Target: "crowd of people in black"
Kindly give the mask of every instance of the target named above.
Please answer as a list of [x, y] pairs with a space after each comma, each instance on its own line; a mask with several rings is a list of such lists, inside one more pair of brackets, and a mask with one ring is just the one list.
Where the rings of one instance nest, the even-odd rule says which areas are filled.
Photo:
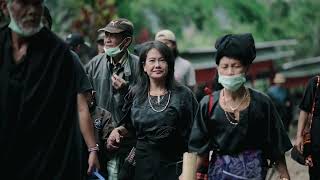
[[[207, 95], [196, 95], [196, 86], [195, 71], [189, 61], [179, 56], [177, 39], [172, 31], [165, 29], [156, 33], [154, 40], [139, 45], [134, 48], [134, 54], [128, 50], [133, 41], [134, 24], [125, 18], [114, 19], [98, 30], [94, 55], [80, 33], [72, 33], [63, 40], [51, 31], [52, 19], [49, 9], [45, 7], [44, 0], [0, 0], [1, 11], [7, 17], [8, 23], [1, 24], [0, 31], [0, 141], [1, 147], [0, 160], [3, 165], [0, 171], [2, 178], [19, 179], [52, 179], [56, 180], [77, 179], [92, 179], [94, 174], [98, 177], [110, 180], [183, 180], [182, 169], [183, 164], [182, 157], [185, 152], [195, 153], [198, 159], [195, 167], [196, 179], [225, 180], [255, 179], [262, 180], [266, 178], [268, 169], [272, 166], [279, 172], [279, 180], [289, 180], [290, 176], [284, 154], [293, 147], [287, 133], [292, 119], [292, 105], [288, 91], [283, 85], [285, 78], [282, 74], [276, 74], [273, 85], [266, 94], [245, 85], [248, 72], [256, 56], [255, 42], [252, 34], [228, 34], [219, 38], [215, 43], [217, 72], [215, 87], [212, 91], [206, 91]], [[303, 155], [304, 164], [309, 166], [310, 180], [320, 180], [320, 142], [319, 138], [320, 126], [319, 97], [318, 92], [320, 77], [313, 77], [307, 86], [301, 103], [297, 134], [294, 148]], [[310, 134], [308, 154], [304, 134]]]

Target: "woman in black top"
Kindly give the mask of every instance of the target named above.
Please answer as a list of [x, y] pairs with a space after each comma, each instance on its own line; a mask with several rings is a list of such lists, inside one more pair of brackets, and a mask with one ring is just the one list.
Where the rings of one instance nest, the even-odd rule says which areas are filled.
[[117, 148], [121, 140], [121, 137], [125, 135], [127, 130], [135, 132], [137, 140], [135, 161], [136, 159], [135, 180], [176, 180], [181, 172], [177, 171], [177, 162], [181, 162], [182, 158], [184, 152], [188, 151], [188, 142], [193, 120], [196, 115], [198, 108], [198, 104], [192, 92], [186, 87], [177, 83], [174, 79], [174, 60], [171, 50], [164, 44], [157, 41], [145, 43], [140, 55], [140, 64], [139, 68], [140, 78], [137, 85], [132, 89], [131, 93], [127, 99], [130, 103], [131, 107], [128, 114], [124, 120], [125, 127], [122, 126], [113, 131], [108, 140], [109, 149]]
[[[284, 129], [280, 118], [271, 100], [265, 95], [253, 89], [244, 86], [246, 79], [245, 77], [250, 65], [255, 58], [256, 53], [253, 38], [251, 34], [243, 34], [239, 35], [228, 35], [224, 36], [217, 41], [216, 46], [217, 51], [216, 62], [218, 66], [219, 79], [218, 80], [224, 88], [213, 93], [212, 107], [209, 106], [210, 96], [205, 96], [200, 103], [200, 112], [194, 123], [191, 134], [189, 144], [189, 150], [192, 152], [197, 152], [202, 162], [208, 155], [209, 151], [213, 151], [208, 171], [208, 178], [221, 180], [232, 179], [265, 179], [267, 170], [267, 159], [275, 162], [276, 166], [279, 171], [281, 179], [289, 179], [289, 175], [286, 167], [284, 153], [291, 148], [291, 143]], [[200, 169], [200, 165], [203, 164], [200, 160], [197, 168]], [[209, 115], [209, 108], [211, 112]]]
[[[308, 150], [303, 148], [303, 134], [304, 130], [310, 131], [311, 137], [311, 149], [309, 149], [311, 156], [306, 158], [306, 163], [309, 167], [309, 172], [310, 180], [320, 180], [320, 112], [319, 105], [320, 101], [319, 90], [320, 77], [316, 76], [309, 81], [307, 86], [302, 100], [300, 106], [300, 112], [297, 133], [296, 140], [295, 144], [300, 152]], [[312, 123], [307, 121], [312, 119]], [[307, 151], [303, 153], [307, 156]], [[312, 117], [308, 120], [309, 115]], [[314, 109], [312, 107], [314, 103]], [[308, 124], [311, 123], [311, 127], [310, 124]]]

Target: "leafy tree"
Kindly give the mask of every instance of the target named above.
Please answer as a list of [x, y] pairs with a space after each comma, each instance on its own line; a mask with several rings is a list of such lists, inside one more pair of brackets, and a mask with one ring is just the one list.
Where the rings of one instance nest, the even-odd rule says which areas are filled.
[[171, 0], [67, 0], [46, 1], [53, 11], [54, 17], [54, 30], [61, 34], [72, 31], [79, 31], [93, 40], [97, 34], [96, 30], [103, 26], [113, 18], [118, 17], [125, 17], [132, 21], [135, 26], [135, 34], [137, 43], [153, 39], [156, 32], [165, 28], [174, 31], [178, 39], [178, 44], [180, 49], [197, 47], [212, 47], [216, 38], [227, 33], [236, 33], [251, 32], [257, 41], [265, 41], [294, 38], [300, 41], [296, 51], [300, 57], [319, 55], [320, 31], [320, 0], [257, 0], [248, 2], [247, 0], [203, 0], [199, 1]]

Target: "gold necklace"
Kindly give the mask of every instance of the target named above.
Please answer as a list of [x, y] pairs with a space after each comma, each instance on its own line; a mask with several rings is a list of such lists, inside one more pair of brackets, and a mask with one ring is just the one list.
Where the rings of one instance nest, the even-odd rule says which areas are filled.
[[[237, 106], [234, 108], [229, 104], [228, 103], [229, 108], [232, 110], [233, 114], [240, 106], [248, 96], [249, 94], [247, 91], [247, 89], [245, 89], [245, 95], [244, 93], [243, 97]], [[223, 97], [223, 100], [225, 105], [227, 105], [225, 98], [225, 89], [223, 89], [223, 95], [222, 93]]]

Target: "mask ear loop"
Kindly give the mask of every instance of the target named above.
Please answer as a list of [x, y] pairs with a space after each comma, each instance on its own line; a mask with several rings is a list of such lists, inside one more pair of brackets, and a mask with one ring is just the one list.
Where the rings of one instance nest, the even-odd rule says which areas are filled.
[[[123, 41], [118, 45], [120, 46], [118, 46], [121, 51], [122, 52], [125, 46], [126, 48], [127, 46], [128, 48], [129, 44], [126, 46], [126, 43], [125, 43], [124, 43], [126, 39], [130, 38], [132, 37], [127, 37], [123, 39]], [[123, 45], [123, 46], [121, 49], [121, 45]], [[130, 43], [130, 41], [126, 42], [129, 43]]]

